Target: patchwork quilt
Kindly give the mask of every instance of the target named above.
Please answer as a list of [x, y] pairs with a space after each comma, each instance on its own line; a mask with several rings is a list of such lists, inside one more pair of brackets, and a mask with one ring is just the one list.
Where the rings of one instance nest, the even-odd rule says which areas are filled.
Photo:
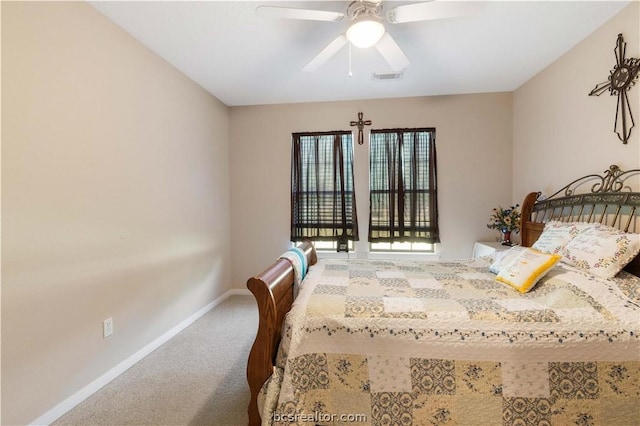
[[323, 260], [311, 267], [285, 324], [276, 372], [264, 388], [265, 404], [262, 415], [264, 424], [377, 425], [640, 425], [640, 279], [623, 272], [608, 281], [559, 263], [532, 291], [524, 295], [501, 283], [489, 271], [490, 257], [474, 260], [442, 262], [409, 261]]

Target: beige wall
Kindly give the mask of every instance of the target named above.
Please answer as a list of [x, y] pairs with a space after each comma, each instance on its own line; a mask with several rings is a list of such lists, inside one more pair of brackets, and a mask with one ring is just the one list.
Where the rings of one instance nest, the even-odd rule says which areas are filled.
[[[2, 424], [24, 424], [38, 417], [230, 289], [228, 108], [83, 2], [2, 2]], [[102, 339], [102, 320], [113, 316], [115, 333], [107, 339]]]
[[[361, 110], [365, 118], [373, 121], [373, 128], [408, 127], [436, 127], [440, 222], [442, 258], [469, 257], [475, 240], [496, 238], [495, 232], [485, 227], [490, 210], [499, 203], [511, 203], [512, 116], [512, 97], [510, 93], [488, 94], [320, 103], [241, 107], [232, 107], [230, 113], [231, 195], [232, 223], [232, 279], [235, 286], [244, 287], [247, 279], [268, 265], [284, 250], [288, 249], [290, 210], [290, 149], [292, 132], [350, 129], [349, 124]], [[361, 240], [366, 244], [368, 212], [368, 148], [367, 144], [354, 148], [357, 203]]]
[[614, 49], [618, 33], [622, 33], [627, 43], [627, 57], [639, 58], [640, 54], [640, 4], [636, 0], [571, 50], [514, 92], [513, 101], [513, 127], [514, 131], [513, 162], [514, 177], [513, 192], [514, 199], [520, 199], [532, 190], [538, 190], [548, 195], [577, 177], [606, 170], [610, 164], [616, 164], [625, 169], [640, 168], [640, 88], [638, 84], [628, 92], [636, 126], [627, 145], [622, 144], [613, 132], [617, 97], [611, 96], [608, 92], [598, 97], [587, 95], [597, 84], [606, 80], [615, 63]]

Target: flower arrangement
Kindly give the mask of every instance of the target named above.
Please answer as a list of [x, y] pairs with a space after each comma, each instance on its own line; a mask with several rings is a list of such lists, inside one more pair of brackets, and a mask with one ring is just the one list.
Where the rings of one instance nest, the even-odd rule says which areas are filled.
[[500, 206], [493, 209], [487, 227], [491, 229], [497, 229], [504, 233], [514, 231], [518, 232], [519, 228], [521, 215], [518, 210], [519, 204], [505, 209]]

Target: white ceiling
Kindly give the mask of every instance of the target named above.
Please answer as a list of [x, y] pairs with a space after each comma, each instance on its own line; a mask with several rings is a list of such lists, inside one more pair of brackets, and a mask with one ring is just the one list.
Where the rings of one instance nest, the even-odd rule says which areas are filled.
[[[401, 24], [386, 24], [386, 28], [412, 63], [399, 80], [373, 80], [372, 73], [393, 71], [376, 50], [352, 48], [353, 76], [349, 77], [349, 48], [345, 47], [315, 72], [305, 72], [301, 69], [334, 38], [345, 31], [349, 23], [347, 18], [340, 22], [301, 21], [261, 17], [254, 12], [257, 6], [263, 4], [344, 12], [349, 1], [267, 1], [103, 1], [90, 4], [227, 105], [231, 106], [474, 93], [514, 90], [567, 51], [623, 8], [630, 1], [481, 1], [470, 16]], [[382, 5], [387, 9], [412, 2], [385, 0]]]

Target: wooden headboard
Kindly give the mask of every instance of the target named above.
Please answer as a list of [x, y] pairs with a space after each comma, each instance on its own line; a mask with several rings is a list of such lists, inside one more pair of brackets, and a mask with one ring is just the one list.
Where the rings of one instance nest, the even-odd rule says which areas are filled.
[[[621, 170], [618, 166], [613, 165], [601, 175], [594, 174], [585, 176], [575, 180], [548, 197], [542, 197], [540, 192], [532, 192], [527, 195], [521, 206], [521, 245], [529, 247], [537, 240], [544, 228], [544, 224], [549, 221], [601, 223], [618, 228], [626, 232], [640, 232], [640, 192], [631, 191], [632, 180], [636, 179], [634, 186], [638, 188], [640, 180], [640, 169], [634, 169], [626, 171]], [[637, 257], [624, 269], [640, 277], [640, 258]]]
[[[251, 278], [247, 282], [247, 287], [253, 294], [258, 305], [259, 317], [258, 331], [250, 353], [247, 365], [247, 378], [251, 394], [251, 400], [248, 408], [249, 420], [249, 425], [260, 425], [261, 421], [257, 403], [257, 397], [262, 386], [272, 373], [275, 365], [275, 359], [281, 338], [281, 331], [285, 316], [291, 309], [294, 299], [294, 272], [291, 263], [285, 259], [278, 259], [260, 274]], [[297, 246], [304, 251], [309, 266], [317, 263], [317, 255], [312, 242], [304, 242]]]

